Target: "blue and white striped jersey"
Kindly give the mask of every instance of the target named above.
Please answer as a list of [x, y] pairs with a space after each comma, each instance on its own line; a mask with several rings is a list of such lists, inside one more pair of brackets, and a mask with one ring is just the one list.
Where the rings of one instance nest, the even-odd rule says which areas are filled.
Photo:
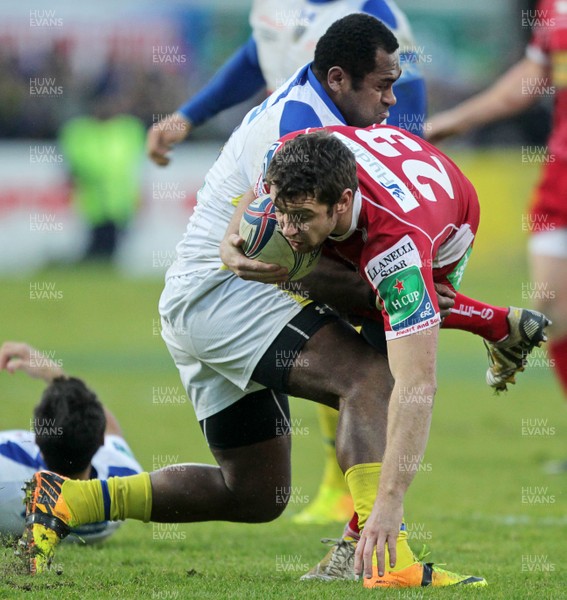
[[207, 174], [204, 183], [197, 196], [197, 205], [189, 223], [184, 237], [177, 247], [177, 259], [169, 269], [167, 276], [177, 276], [205, 269], [219, 269], [222, 264], [219, 254], [219, 246], [238, 200], [249, 188], [253, 187], [261, 171], [265, 155], [271, 145], [282, 136], [299, 129], [332, 125], [345, 125], [344, 119], [308, 65], [300, 69], [283, 85], [258, 106], [249, 111], [222, 149], [218, 158]]
[[[22, 489], [26, 481], [30, 479], [37, 470], [47, 469], [35, 440], [35, 433], [24, 430], [9, 430], [0, 432], [0, 535], [21, 535], [24, 527], [24, 493]], [[126, 441], [121, 437], [114, 435], [105, 435], [105, 443], [95, 454], [92, 461], [92, 478], [105, 479], [114, 476], [124, 476], [139, 473], [143, 470], [134, 457]], [[122, 523], [106, 521], [99, 523], [86, 525], [72, 531], [88, 543], [100, 541], [110, 536]], [[68, 536], [69, 541], [77, 541], [78, 537]]]

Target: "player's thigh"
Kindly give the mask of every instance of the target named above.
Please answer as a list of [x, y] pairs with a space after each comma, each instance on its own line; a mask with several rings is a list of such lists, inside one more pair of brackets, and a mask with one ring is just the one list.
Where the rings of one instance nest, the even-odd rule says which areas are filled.
[[200, 421], [201, 428], [212, 453], [223, 471], [223, 476], [229, 489], [245, 493], [250, 492], [257, 495], [266, 496], [265, 500], [274, 500], [274, 489], [289, 487], [291, 475], [290, 459], [291, 445], [289, 404], [286, 396], [268, 389], [264, 389], [245, 396], [232, 405], [206, 419]]
[[261, 385], [250, 381], [252, 372], [267, 348], [291, 319], [302, 310], [304, 299], [293, 296], [272, 285], [245, 281], [226, 271], [210, 271], [201, 276], [178, 277], [168, 280], [160, 301], [160, 312], [162, 319], [162, 335], [179, 370], [184, 386], [194, 405], [199, 421], [230, 405], [246, 394], [261, 389]]
[[347, 323], [341, 320], [323, 326], [305, 345], [300, 356], [299, 364], [290, 370], [288, 393], [321, 401], [328, 397], [337, 396], [342, 399], [358, 394], [378, 394], [384, 399], [388, 399], [392, 380], [386, 356], [375, 349]]
[[269, 347], [259, 362], [252, 376], [254, 380], [271, 388], [338, 408], [339, 399], [349, 395], [353, 390], [372, 385], [377, 386], [390, 384], [390, 376], [386, 358], [367, 343], [355, 330], [324, 305], [312, 302], [293, 318]]
[[550, 331], [554, 337], [562, 337], [567, 335], [567, 228], [543, 233], [539, 233], [532, 236], [529, 246], [530, 261], [532, 280], [526, 287], [534, 308], [543, 312], [554, 321]]

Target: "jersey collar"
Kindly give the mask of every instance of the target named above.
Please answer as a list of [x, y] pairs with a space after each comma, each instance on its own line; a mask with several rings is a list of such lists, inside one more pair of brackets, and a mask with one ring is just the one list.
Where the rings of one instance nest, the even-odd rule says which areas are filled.
[[316, 77], [312, 70], [311, 64], [308, 69], [308, 79], [311, 86], [319, 97], [320, 97], [332, 113], [338, 118], [340, 122], [346, 125], [346, 121], [321, 84]]
[[344, 234], [335, 236], [329, 234], [329, 239], [336, 242], [340, 242], [343, 241], [352, 235], [352, 233], [356, 230], [361, 210], [362, 203], [361, 200], [361, 193], [359, 189], [357, 189], [354, 195], [353, 201], [353, 205], [352, 216], [351, 224], [348, 231]]

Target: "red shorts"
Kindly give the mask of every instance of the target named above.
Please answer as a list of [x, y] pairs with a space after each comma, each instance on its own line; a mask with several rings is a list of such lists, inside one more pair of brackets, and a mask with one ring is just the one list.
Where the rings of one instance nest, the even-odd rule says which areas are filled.
[[534, 194], [530, 210], [530, 233], [537, 233], [562, 228], [567, 228], [567, 161], [557, 159], [553, 162], [548, 162], [543, 169], [542, 175]]

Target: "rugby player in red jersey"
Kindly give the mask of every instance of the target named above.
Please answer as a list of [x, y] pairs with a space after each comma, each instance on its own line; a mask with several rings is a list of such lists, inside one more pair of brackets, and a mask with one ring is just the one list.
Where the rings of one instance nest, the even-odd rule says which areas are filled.
[[[533, 27], [533, 34], [523, 59], [514, 65], [489, 88], [450, 110], [435, 115], [426, 129], [430, 140], [437, 142], [451, 135], [461, 134], [473, 128], [514, 115], [526, 109], [548, 95], [554, 95], [553, 125], [546, 154], [542, 159], [544, 167], [523, 227], [530, 232], [529, 252], [534, 288], [542, 292], [534, 294], [534, 306], [548, 315], [553, 323], [550, 329], [549, 351], [554, 369], [567, 398], [567, 204], [565, 197], [567, 186], [567, 4], [560, 0], [541, 0], [533, 11], [525, 11], [524, 21]], [[567, 469], [567, 463], [563, 463], [563, 469]]]
[[[271, 195], [282, 232], [298, 252], [309, 252], [326, 242], [341, 257], [353, 264], [375, 292], [377, 305], [381, 310], [387, 343], [388, 360], [394, 380], [388, 411], [387, 439], [383, 456], [376, 456], [373, 462], [351, 466], [342, 465], [354, 500], [360, 534], [355, 553], [355, 573], [365, 572], [365, 587], [387, 586], [401, 574], [399, 585], [407, 585], [409, 565], [401, 571], [390, 571], [384, 554], [387, 546], [392, 561], [396, 564], [396, 541], [403, 523], [403, 500], [423, 457], [428, 438], [436, 386], [436, 356], [439, 325], [441, 321], [434, 284], [438, 282], [458, 291], [479, 222], [479, 205], [474, 187], [452, 161], [432, 145], [395, 127], [375, 126], [366, 129], [336, 126], [325, 129], [294, 133], [282, 138], [257, 189]], [[375, 486], [368, 485], [373, 475]]]

